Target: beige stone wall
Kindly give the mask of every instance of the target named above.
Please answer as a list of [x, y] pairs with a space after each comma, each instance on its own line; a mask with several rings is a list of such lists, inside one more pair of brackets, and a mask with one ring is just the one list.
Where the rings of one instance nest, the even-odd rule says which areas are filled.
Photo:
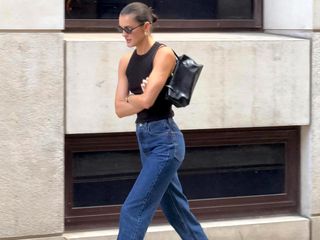
[[[165, 43], [175, 49], [178, 54], [187, 53], [199, 62], [205, 64], [193, 96], [191, 105], [182, 109], [175, 109], [176, 114], [175, 118], [182, 129], [221, 128], [270, 126], [299, 125], [309, 125], [309, 81], [310, 77], [309, 52], [309, 41], [307, 40], [264, 34], [244, 33], [240, 34], [224, 33], [210, 34], [154, 34], [155, 39]], [[114, 112], [114, 97], [117, 81], [117, 69], [120, 56], [125, 52], [131, 50], [126, 48], [121, 36], [112, 34], [80, 35], [66, 35], [66, 133], [90, 133], [134, 131], [134, 117], [118, 119]]]
[[312, 203], [311, 214], [316, 215], [320, 215], [320, 147], [319, 149], [320, 143], [320, 33], [314, 33], [312, 41], [313, 41], [312, 62], [312, 98], [311, 102], [312, 106], [312, 110], [311, 139], [312, 145], [311, 149], [312, 165], [311, 179], [312, 183]]
[[320, 240], [320, 216], [316, 216], [318, 217], [312, 217], [311, 220], [312, 220], [311, 227], [311, 240]]
[[320, 116], [319, 112], [320, 106], [320, 54], [320, 33], [314, 32], [311, 37], [312, 43], [312, 73], [311, 86], [312, 90], [311, 99], [311, 124], [303, 128], [302, 134], [302, 138], [301, 179], [302, 184], [301, 187], [302, 213], [311, 219], [312, 240], [316, 240], [320, 239], [319, 231], [320, 227], [320, 222], [319, 220], [320, 212], [320, 153], [319, 149], [320, 143]]
[[[64, 177], [63, 148], [64, 124], [66, 124], [68, 133], [87, 132], [128, 131], [133, 130], [134, 117], [120, 120], [114, 116], [113, 97], [116, 80], [116, 72], [119, 56], [127, 50], [119, 36], [108, 35], [106, 40], [97, 39], [94, 34], [87, 39], [67, 37], [66, 44], [66, 77], [67, 81], [66, 118], [64, 123], [64, 94], [63, 37], [60, 32], [64, 27], [64, 0], [20, 0], [14, 1], [0, 0], [0, 178], [0, 239], [21, 238], [60, 240], [64, 229], [63, 213], [64, 209]], [[311, 100], [312, 112], [310, 125], [308, 68], [309, 69], [308, 40], [297, 39], [257, 34], [200, 34], [196, 33], [186, 37], [181, 34], [159, 35], [160, 40], [175, 48], [180, 53], [185, 52], [206, 65], [196, 90], [191, 107], [177, 111], [177, 120], [182, 128], [264, 126], [293, 125], [304, 125], [304, 152], [302, 173], [303, 193], [303, 210], [312, 221], [312, 240], [318, 240], [320, 205], [320, 158], [319, 148], [320, 142], [319, 125], [320, 37], [316, 32], [312, 37], [312, 96]], [[284, 29], [301, 30], [320, 29], [320, 0], [294, 1], [264, 0], [264, 20], [266, 29], [283, 29], [283, 34], [288, 34]], [[304, 220], [288, 225], [298, 240], [309, 238], [309, 222]], [[248, 227], [238, 227], [249, 239], [251, 230], [261, 236], [269, 232], [275, 226], [264, 223]], [[287, 231], [282, 231], [281, 224], [277, 224], [277, 235], [270, 238], [285, 239]], [[230, 232], [231, 240], [238, 234], [238, 230]], [[220, 233], [224, 234], [218, 227], [214, 233], [215, 238]], [[202, 118], [196, 117], [199, 112]]]
[[0, 74], [1, 78], [0, 85], [0, 178], [0, 238], [63, 233], [63, 191], [64, 185], [63, 140], [63, 45], [61, 33], [2, 33], [0, 35]]
[[59, 30], [64, 28], [64, 0], [16, 0], [12, 1], [4, 0], [0, 0], [0, 29], [11, 30], [34, 30], [38, 29], [49, 30]]
[[62, 236], [53, 236], [55, 237], [45, 236], [47, 237], [43, 237], [29, 238], [22, 238], [25, 240], [67, 240]]
[[64, 99], [63, 35], [60, 31], [64, 28], [64, 0], [18, 0], [14, 1], [0, 0], [0, 123], [0, 239], [36, 238], [40, 236], [44, 239], [60, 240], [64, 229]]
[[320, 28], [320, 0], [314, 0], [313, 5], [313, 29], [317, 29], [318, 31]]
[[309, 30], [313, 29], [313, 18], [314, 14], [317, 10], [314, 7], [314, 2], [319, 0], [280, 0], [282, 1], [276, 0], [263, 0], [264, 6], [264, 29], [279, 29], [288, 30], [286, 29], [295, 30]]

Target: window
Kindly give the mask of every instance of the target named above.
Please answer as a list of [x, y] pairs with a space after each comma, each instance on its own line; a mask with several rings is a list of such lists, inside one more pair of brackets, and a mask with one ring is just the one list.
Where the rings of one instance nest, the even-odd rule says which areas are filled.
[[[187, 149], [186, 158], [179, 172], [179, 176], [193, 212], [201, 219], [212, 219], [242, 216], [281, 213], [294, 213], [298, 211], [299, 203], [298, 199], [299, 185], [299, 127], [282, 127], [280, 128], [266, 128], [210, 130], [190, 130], [184, 131]], [[140, 168], [138, 147], [134, 133], [110, 133], [102, 134], [66, 135], [66, 228], [70, 229], [84, 226], [117, 225], [121, 205], [125, 199], [133, 184]], [[155, 219], [156, 223], [165, 220], [159, 209]], [[248, 214], [247, 208], [251, 208]]]
[[[241, 28], [248, 29], [262, 29], [262, 0], [200, 0], [196, 1], [192, 0], [179, 0], [175, 1], [169, 0], [144, 0], [143, 2], [152, 7], [158, 15], [160, 20], [155, 25], [155, 31], [182, 31], [180, 30], [189, 31], [204, 30]], [[120, 11], [126, 5], [133, 1], [123, 0], [66, 0], [66, 9], [65, 13], [66, 19], [66, 29], [72, 31], [97, 31], [101, 30], [106, 31], [114, 31], [115, 27], [118, 23], [117, 19]]]

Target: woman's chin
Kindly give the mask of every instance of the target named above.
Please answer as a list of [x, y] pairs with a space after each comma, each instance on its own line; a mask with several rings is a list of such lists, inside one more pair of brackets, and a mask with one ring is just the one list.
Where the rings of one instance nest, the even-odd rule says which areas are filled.
[[128, 47], [133, 47], [134, 46], [131, 40], [127, 40], [126, 43]]

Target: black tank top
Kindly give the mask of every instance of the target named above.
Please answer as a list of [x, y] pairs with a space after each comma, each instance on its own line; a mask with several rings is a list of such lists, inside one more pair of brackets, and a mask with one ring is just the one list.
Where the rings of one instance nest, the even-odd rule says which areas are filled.
[[[129, 62], [126, 70], [126, 74], [128, 81], [129, 90], [135, 94], [143, 94], [141, 87], [142, 80], [147, 78], [150, 74], [153, 68], [153, 63], [154, 57], [157, 51], [161, 45], [159, 42], [155, 42], [148, 52], [143, 55], [138, 55], [135, 50], [132, 55]], [[138, 113], [137, 116], [136, 123], [141, 123], [159, 120], [167, 118], [173, 117], [172, 104], [164, 98], [165, 94], [165, 86], [161, 91], [156, 100], [153, 106], [148, 109], [145, 109]]]

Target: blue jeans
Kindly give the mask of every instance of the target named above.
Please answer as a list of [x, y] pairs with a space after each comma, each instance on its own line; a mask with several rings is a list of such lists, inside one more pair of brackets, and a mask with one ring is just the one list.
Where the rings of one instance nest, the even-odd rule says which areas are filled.
[[185, 145], [183, 136], [172, 118], [167, 119], [140, 124], [137, 124], [136, 131], [141, 156], [142, 168], [136, 181], [121, 209], [118, 240], [143, 240], [148, 227], [159, 205], [160, 205], [170, 224], [172, 225], [183, 240], [208, 240], [195, 216], [190, 211], [188, 203], [186, 198], [182, 191], [182, 187], [178, 178], [177, 171], [183, 161], [185, 153]]

